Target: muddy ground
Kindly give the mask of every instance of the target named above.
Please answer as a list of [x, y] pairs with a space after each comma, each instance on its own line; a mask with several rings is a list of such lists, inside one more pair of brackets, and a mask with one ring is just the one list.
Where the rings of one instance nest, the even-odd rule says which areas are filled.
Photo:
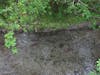
[[42, 34], [36, 33], [20, 33], [16, 34], [17, 42], [17, 47], [19, 52], [15, 55], [12, 54], [10, 50], [4, 47], [4, 43], [3, 34], [0, 34], [0, 75], [88, 75], [89, 72], [95, 69], [95, 62], [100, 56], [100, 30], [76, 30], [74, 31], [63, 31], [52, 33], [40, 33]]

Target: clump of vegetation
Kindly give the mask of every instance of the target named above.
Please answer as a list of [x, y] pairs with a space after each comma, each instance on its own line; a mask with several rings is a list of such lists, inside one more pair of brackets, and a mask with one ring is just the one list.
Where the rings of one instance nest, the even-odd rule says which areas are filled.
[[[44, 29], [48, 28], [55, 29], [62, 28], [66, 28], [70, 25], [74, 23], [78, 23], [84, 21], [89, 21], [93, 22], [94, 21], [92, 28], [95, 29], [95, 20], [99, 18], [97, 17], [100, 17], [100, 1], [98, 0], [0, 0], [0, 28], [6, 29], [7, 31], [11, 32], [17, 30], [15, 31], [21, 30], [25, 31], [30, 30], [34, 30], [38, 31], [40, 29]], [[59, 24], [58, 22], [59, 20]]]
[[96, 62], [96, 71], [91, 71], [89, 75], [100, 75], [100, 60], [99, 58]]
[[97, 68], [97, 71], [100, 72], [100, 59], [96, 62], [97, 64], [96, 63]]
[[11, 49], [11, 50], [13, 54], [17, 53], [16, 42], [16, 38], [14, 37], [14, 33], [15, 32], [11, 31], [9, 32], [6, 34], [5, 34], [4, 38], [5, 36], [5, 46], [10, 49]]

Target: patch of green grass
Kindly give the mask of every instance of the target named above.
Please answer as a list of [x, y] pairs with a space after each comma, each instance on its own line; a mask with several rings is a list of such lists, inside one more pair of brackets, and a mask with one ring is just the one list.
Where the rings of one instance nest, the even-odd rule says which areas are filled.
[[41, 17], [40, 21], [40, 25], [39, 28], [46, 29], [44, 28], [55, 29], [65, 29], [69, 26], [71, 25], [75, 25], [83, 22], [86, 21], [86, 20], [81, 17], [77, 16], [69, 15], [70, 16], [66, 16], [62, 18], [53, 17], [51, 16], [52, 17], [49, 16]]

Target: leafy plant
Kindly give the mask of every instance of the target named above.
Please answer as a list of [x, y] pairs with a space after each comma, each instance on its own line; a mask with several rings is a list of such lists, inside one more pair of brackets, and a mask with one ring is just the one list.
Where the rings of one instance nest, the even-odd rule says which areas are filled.
[[88, 74], [91, 75], [100, 75], [100, 60], [99, 58], [96, 62], [96, 71], [92, 71]]
[[84, 18], [88, 20], [92, 15], [91, 14], [90, 10], [88, 9], [88, 5], [80, 1], [76, 3], [72, 2], [71, 1], [71, 5], [70, 3], [69, 6], [67, 10], [68, 10], [68, 13], [72, 13], [76, 15], [79, 14]]
[[11, 49], [12, 53], [15, 54], [18, 52], [16, 46], [16, 38], [14, 36], [14, 32], [12, 31], [10, 31], [6, 34], [5, 34], [4, 38], [5, 36], [5, 46], [10, 49]]
[[96, 62], [96, 68], [99, 73], [100, 71], [100, 60], [99, 58]]

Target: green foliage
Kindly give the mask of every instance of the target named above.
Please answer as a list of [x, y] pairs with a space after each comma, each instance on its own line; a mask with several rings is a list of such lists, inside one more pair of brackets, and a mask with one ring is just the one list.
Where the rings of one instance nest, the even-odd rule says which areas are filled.
[[96, 68], [99, 73], [100, 71], [100, 58], [97, 62], [96, 60]]
[[68, 13], [72, 13], [78, 15], [76, 14], [81, 14], [79, 15], [86, 19], [88, 19], [92, 16], [91, 13], [88, 8], [88, 5], [82, 2], [76, 2], [78, 3], [71, 2], [69, 5], [68, 9]]
[[94, 71], [92, 71], [88, 74], [91, 75], [96, 75], [98, 74]]
[[92, 20], [92, 24], [91, 27], [93, 30], [97, 29], [96, 22], [96, 20]]
[[[62, 18], [64, 16], [72, 15], [75, 16], [79, 16], [87, 20], [89, 20], [89, 19], [94, 17], [95, 16], [91, 14], [94, 13], [98, 12], [96, 11], [97, 12], [94, 12], [89, 8], [93, 7], [94, 9], [94, 7], [98, 9], [99, 12], [100, 8], [99, 3], [99, 1], [97, 2], [94, 0], [77, 0], [79, 1], [73, 0], [18, 0], [18, 2], [17, 2], [13, 0], [7, 0], [7, 1], [5, 4], [5, 1], [4, 0], [5, 5], [7, 2], [9, 4], [4, 6], [2, 4], [1, 6], [5, 7], [4, 8], [0, 8], [0, 14], [2, 15], [0, 15], [3, 20], [5, 20], [5, 22], [4, 24], [1, 25], [4, 25], [6, 28], [5, 23], [6, 23], [7, 26], [8, 24], [8, 29], [11, 29], [11, 26], [15, 25], [15, 24], [21, 27], [18, 27], [22, 29], [24, 28], [24, 29], [28, 28], [33, 27], [33, 31], [37, 26], [37, 25], [33, 23], [38, 20], [39, 22], [36, 24], [41, 24], [39, 23], [42, 18], [40, 17], [47, 15], [45, 16], [50, 16], [50, 15], [55, 17]], [[94, 2], [94, 5], [91, 6], [91, 4], [93, 4]], [[2, 1], [3, 3], [3, 0]]]
[[100, 75], [100, 60], [99, 58], [96, 62], [96, 71], [92, 71], [88, 74], [91, 75]]
[[94, 19], [91, 20], [91, 24], [90, 28], [94, 30], [99, 29], [100, 29], [100, 26], [96, 24], [98, 22]]
[[14, 36], [14, 32], [12, 31], [10, 31], [6, 34], [5, 34], [4, 38], [5, 36], [5, 46], [10, 49], [11, 49], [12, 53], [15, 54], [17, 53], [16, 42], [16, 38]]

